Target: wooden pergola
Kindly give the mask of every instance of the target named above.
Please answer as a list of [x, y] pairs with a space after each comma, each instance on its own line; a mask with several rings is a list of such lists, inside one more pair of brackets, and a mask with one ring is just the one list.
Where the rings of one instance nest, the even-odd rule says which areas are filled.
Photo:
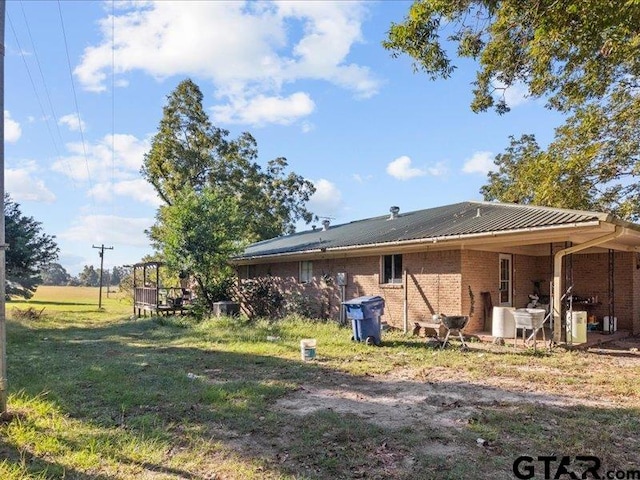
[[134, 314], [136, 317], [145, 316], [148, 312], [152, 315], [166, 315], [179, 313], [182, 314], [189, 310], [192, 298], [190, 290], [180, 287], [166, 287], [161, 284], [160, 269], [165, 265], [163, 262], [153, 261], [140, 263], [133, 265]]

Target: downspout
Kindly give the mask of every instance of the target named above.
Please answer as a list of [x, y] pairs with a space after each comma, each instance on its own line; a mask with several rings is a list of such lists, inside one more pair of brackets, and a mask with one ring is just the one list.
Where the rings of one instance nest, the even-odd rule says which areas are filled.
[[554, 259], [553, 300], [553, 341], [557, 343], [561, 341], [562, 328], [561, 325], [561, 299], [562, 295], [561, 291], [562, 259], [566, 255], [578, 252], [604, 243], [608, 241], [613, 240], [619, 237], [623, 234], [623, 228], [616, 226], [614, 232], [578, 245], [573, 246], [556, 252]]
[[404, 333], [407, 334], [408, 332], [408, 274], [406, 268], [403, 273], [404, 278], [403, 279], [404, 283], [403, 287], [403, 321]]

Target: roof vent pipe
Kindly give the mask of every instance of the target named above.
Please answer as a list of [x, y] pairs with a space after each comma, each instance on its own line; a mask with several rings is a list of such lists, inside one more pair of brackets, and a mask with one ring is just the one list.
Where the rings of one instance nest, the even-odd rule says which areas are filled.
[[479, 207], [477, 209], [476, 219], [477, 218], [481, 217], [481, 211]]
[[329, 219], [325, 219], [322, 222], [324, 232], [325, 231], [329, 229], [330, 221]]
[[391, 206], [389, 212], [390, 210], [391, 215], [390, 215], [389, 219], [393, 219], [397, 218], [399, 211], [400, 210], [398, 206]]

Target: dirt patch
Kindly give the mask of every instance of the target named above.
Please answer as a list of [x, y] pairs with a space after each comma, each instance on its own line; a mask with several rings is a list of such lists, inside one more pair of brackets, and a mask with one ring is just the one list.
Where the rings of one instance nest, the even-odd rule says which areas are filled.
[[468, 419], [479, 412], [480, 408], [488, 406], [521, 406], [525, 404], [558, 407], [578, 405], [607, 408], [616, 406], [614, 402], [581, 398], [570, 395], [561, 395], [528, 391], [525, 385], [520, 385], [521, 390], [505, 388], [508, 382], [501, 381], [501, 385], [492, 385], [487, 382], [476, 382], [460, 379], [442, 379], [424, 382], [401, 380], [380, 376], [333, 387], [309, 385], [304, 385], [296, 392], [281, 399], [276, 405], [276, 409], [302, 417], [325, 409], [342, 414], [353, 414], [383, 427], [395, 428], [423, 426], [427, 428], [460, 428], [468, 423]]

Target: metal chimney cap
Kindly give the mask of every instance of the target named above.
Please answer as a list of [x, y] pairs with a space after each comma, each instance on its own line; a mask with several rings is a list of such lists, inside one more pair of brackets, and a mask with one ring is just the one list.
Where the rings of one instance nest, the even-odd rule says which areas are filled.
[[393, 219], [397, 218], [400, 208], [397, 206], [391, 206], [389, 210], [391, 214], [389, 219]]
[[322, 221], [323, 229], [323, 230], [327, 231], [330, 225], [330, 221], [329, 219], [325, 219]]

